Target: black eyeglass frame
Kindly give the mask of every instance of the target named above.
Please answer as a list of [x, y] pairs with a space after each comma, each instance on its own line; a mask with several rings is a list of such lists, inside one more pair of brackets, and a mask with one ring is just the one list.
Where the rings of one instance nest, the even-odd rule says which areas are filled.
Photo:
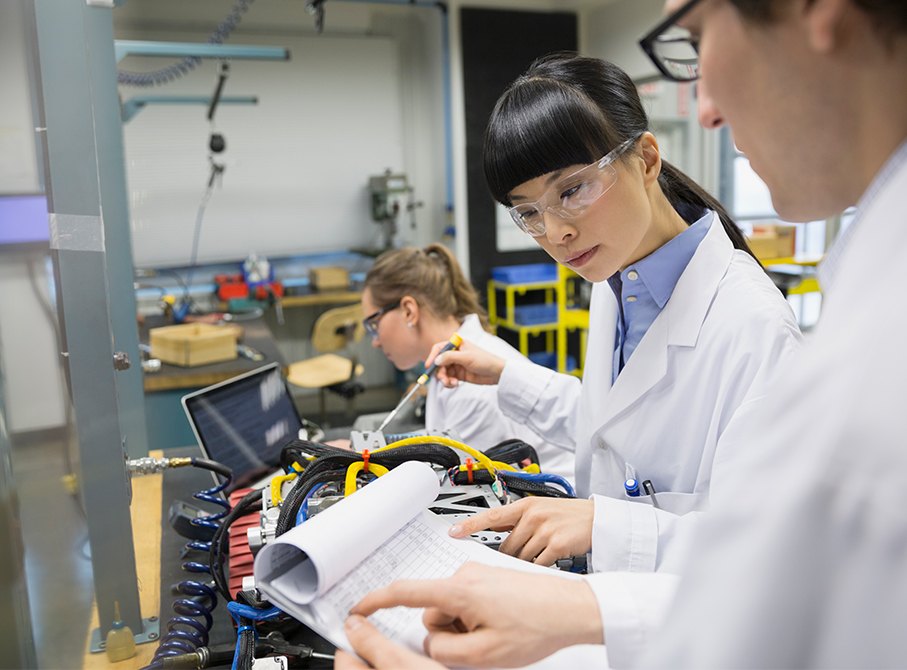
[[402, 298], [401, 298], [365, 317], [362, 322], [364, 328], [366, 332], [370, 337], [375, 338], [378, 334], [377, 330], [380, 319], [383, 315], [399, 307], [402, 302]]
[[[694, 78], [682, 78], [672, 73], [665, 67], [656, 53], [653, 45], [663, 33], [672, 27], [684, 16], [697, 6], [701, 0], [689, 0], [655, 26], [652, 30], [639, 40], [639, 45], [663, 76], [669, 80], [677, 82], [688, 82], [698, 80], [698, 75]], [[698, 53], [698, 41], [689, 41], [694, 50]]]

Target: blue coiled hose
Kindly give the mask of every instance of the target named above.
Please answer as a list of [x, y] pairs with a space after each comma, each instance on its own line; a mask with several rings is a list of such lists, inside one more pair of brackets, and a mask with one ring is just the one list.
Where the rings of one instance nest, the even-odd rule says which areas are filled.
[[[165, 632], [151, 662], [142, 670], [156, 670], [163, 667], [162, 658], [194, 652], [197, 648], [208, 646], [209, 632], [213, 624], [212, 612], [218, 602], [216, 591], [206, 583], [194, 580], [185, 580], [178, 583], [175, 588], [182, 597], [173, 602], [172, 607], [175, 614], [167, 623]], [[221, 508], [219, 512], [192, 519], [191, 524], [202, 527], [218, 529], [220, 520], [230, 512], [230, 505], [220, 494], [232, 483], [232, 472], [226, 466], [206, 459], [192, 458], [192, 466], [212, 471], [221, 476], [222, 481], [216, 486], [196, 492], [193, 497]], [[181, 567], [184, 571], [195, 573], [210, 573], [210, 566], [196, 561], [184, 561]], [[183, 556], [189, 551], [209, 552], [211, 543], [194, 540], [185, 545]]]

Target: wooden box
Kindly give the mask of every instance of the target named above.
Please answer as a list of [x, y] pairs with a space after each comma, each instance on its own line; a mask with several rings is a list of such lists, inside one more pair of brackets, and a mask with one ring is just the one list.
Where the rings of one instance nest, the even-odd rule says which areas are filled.
[[340, 290], [349, 288], [349, 273], [344, 267], [328, 266], [312, 268], [310, 276], [311, 284], [313, 288], [320, 291], [333, 290]]
[[150, 329], [150, 338], [151, 356], [169, 364], [189, 367], [235, 359], [237, 355], [237, 342], [238, 330], [231, 326], [219, 326], [201, 323], [184, 324]]
[[795, 227], [788, 225], [763, 225], [753, 225], [753, 233], [746, 239], [755, 256], [761, 260], [793, 257], [795, 250]]

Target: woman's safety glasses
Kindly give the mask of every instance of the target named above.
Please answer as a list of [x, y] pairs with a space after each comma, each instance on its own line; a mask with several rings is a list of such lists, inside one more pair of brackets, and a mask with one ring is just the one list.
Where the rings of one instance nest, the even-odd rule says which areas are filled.
[[378, 327], [381, 317], [388, 312], [393, 310], [400, 306], [402, 300], [396, 300], [396, 301], [373, 313], [366, 317], [363, 321], [363, 325], [366, 332], [372, 339], [378, 338]]
[[534, 237], [542, 237], [546, 231], [544, 219], [545, 212], [550, 211], [563, 219], [574, 219], [582, 214], [586, 208], [602, 197], [617, 182], [618, 174], [613, 164], [619, 157], [637, 141], [638, 137], [623, 142], [602, 158], [558, 180], [556, 184], [547, 190], [540, 200], [529, 203], [522, 203], [510, 208], [508, 212], [518, 227], [526, 233]]

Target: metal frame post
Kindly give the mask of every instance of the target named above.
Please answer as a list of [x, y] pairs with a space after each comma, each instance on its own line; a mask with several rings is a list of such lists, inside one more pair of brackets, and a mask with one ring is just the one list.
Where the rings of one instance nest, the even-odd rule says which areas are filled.
[[88, 519], [95, 593], [103, 636], [114, 621], [114, 602], [119, 602], [122, 619], [139, 635], [144, 628], [140, 611], [129, 505], [131, 494], [123, 457], [126, 448], [133, 457], [148, 454], [133, 280], [133, 269], [120, 112], [117, 89], [111, 7], [91, 6], [84, 0], [26, 0], [27, 14], [33, 25], [39, 143], [43, 146], [53, 256], [67, 379], [75, 411], [81, 462], [81, 488]]

